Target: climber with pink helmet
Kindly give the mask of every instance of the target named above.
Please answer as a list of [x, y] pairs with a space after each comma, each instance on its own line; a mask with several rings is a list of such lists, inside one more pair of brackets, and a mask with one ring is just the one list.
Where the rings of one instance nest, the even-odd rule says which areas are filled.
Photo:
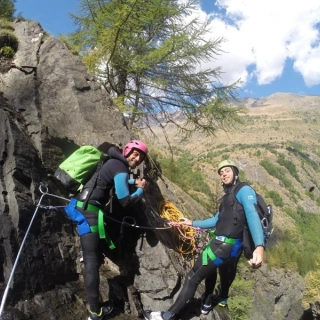
[[[99, 150], [109, 155], [110, 159], [104, 163], [100, 170], [85, 184], [82, 190], [76, 197], [78, 204], [76, 208], [84, 217], [93, 231], [79, 236], [82, 249], [83, 261], [85, 266], [84, 281], [90, 312], [88, 320], [98, 320], [102, 319], [114, 309], [112, 303], [102, 304], [99, 298], [99, 269], [100, 265], [99, 238], [99, 232], [97, 232], [100, 217], [99, 214], [110, 202], [116, 201], [124, 208], [134, 205], [143, 195], [148, 182], [142, 176], [135, 179], [130, 179], [130, 170], [141, 164], [147, 155], [148, 149], [145, 143], [139, 140], [132, 140], [124, 146], [123, 150], [106, 143], [98, 147]], [[114, 189], [111, 201], [110, 201], [111, 189]], [[135, 187], [129, 187], [130, 184]], [[108, 147], [106, 151], [106, 144]], [[109, 243], [109, 247], [112, 248]]]
[[128, 143], [127, 143], [123, 149], [122, 153], [125, 157], [129, 156], [130, 153], [135, 149], [140, 151], [144, 153], [145, 156], [148, 152], [148, 149], [145, 143], [141, 141], [137, 140], [132, 140]]

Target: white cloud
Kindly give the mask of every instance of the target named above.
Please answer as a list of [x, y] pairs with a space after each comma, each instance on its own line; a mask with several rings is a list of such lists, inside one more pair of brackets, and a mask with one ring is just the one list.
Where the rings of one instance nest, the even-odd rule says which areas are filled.
[[[292, 59], [295, 72], [300, 72], [306, 85], [311, 86], [320, 84], [320, 0], [314, 0], [294, 1], [290, 0], [217, 0], [216, 4], [224, 14], [218, 13], [212, 13], [211, 29], [214, 37], [223, 37], [228, 40], [222, 45], [222, 49], [226, 52], [213, 62], [213, 67], [219, 65], [225, 73], [223, 75], [223, 83], [230, 83], [240, 78], [245, 84], [251, 77], [256, 77], [259, 85], [268, 84], [272, 82], [282, 74], [287, 59]], [[249, 66], [253, 67], [248, 71]]]

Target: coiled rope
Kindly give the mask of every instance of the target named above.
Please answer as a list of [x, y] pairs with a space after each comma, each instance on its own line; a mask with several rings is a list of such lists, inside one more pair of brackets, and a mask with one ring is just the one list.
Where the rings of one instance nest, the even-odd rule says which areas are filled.
[[[184, 256], [193, 255], [197, 248], [196, 239], [198, 232], [199, 234], [199, 229], [189, 226], [181, 225], [173, 228], [178, 236], [177, 247], [178, 252]], [[181, 217], [183, 219], [183, 214], [174, 204], [166, 200], [159, 203], [158, 208], [161, 218], [168, 220], [172, 222], [179, 222]]]

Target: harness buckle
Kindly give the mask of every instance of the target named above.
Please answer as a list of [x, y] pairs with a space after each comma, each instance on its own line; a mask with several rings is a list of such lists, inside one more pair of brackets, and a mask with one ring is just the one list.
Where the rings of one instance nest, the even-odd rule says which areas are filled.
[[269, 226], [268, 220], [264, 217], [261, 221], [262, 226], [265, 232], [268, 228]]
[[216, 236], [216, 239], [222, 242], [225, 242], [226, 238], [225, 236]]

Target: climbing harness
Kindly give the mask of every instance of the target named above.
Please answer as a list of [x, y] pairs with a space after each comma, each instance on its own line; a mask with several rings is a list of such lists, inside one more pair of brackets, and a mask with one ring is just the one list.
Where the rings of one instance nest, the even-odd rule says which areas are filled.
[[[68, 217], [73, 221], [77, 223], [77, 227], [78, 233], [81, 236], [85, 234], [95, 232], [99, 234], [99, 239], [105, 239], [108, 244], [110, 249], [115, 249], [115, 246], [111, 239], [108, 235], [105, 230], [104, 215], [104, 211], [100, 208], [96, 206], [89, 204], [85, 205], [85, 202], [80, 201], [75, 199], [76, 198], [71, 198], [70, 203], [65, 207], [65, 211]], [[86, 210], [91, 211], [97, 213], [98, 217], [98, 225], [90, 226], [87, 220], [83, 214], [76, 208], [82, 208], [86, 207]]]

